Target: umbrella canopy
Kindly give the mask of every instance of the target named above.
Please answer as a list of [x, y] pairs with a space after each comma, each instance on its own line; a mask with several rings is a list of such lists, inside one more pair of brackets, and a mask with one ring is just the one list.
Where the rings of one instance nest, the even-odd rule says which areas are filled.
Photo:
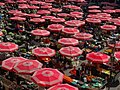
[[78, 40], [73, 38], [61, 38], [63, 39], [59, 39], [58, 42], [58, 43], [68, 46], [75, 46], [79, 44]]
[[32, 52], [34, 55], [42, 57], [53, 57], [55, 54], [55, 50], [52, 49], [47, 47], [45, 49], [44, 47], [38, 48], [38, 47], [34, 49], [33, 48]]
[[46, 20], [50, 20], [56, 17], [52, 16], [42, 16], [42, 18]]
[[1, 42], [0, 45], [0, 52], [12, 52], [18, 49], [18, 45], [10, 42]]
[[40, 61], [34, 60], [26, 60], [15, 64], [14, 68], [13, 69], [14, 71], [20, 74], [31, 74], [35, 72], [37, 70], [41, 68], [42, 68], [42, 63], [38, 62]]
[[86, 57], [87, 59], [88, 60], [94, 63], [105, 63], [109, 62], [110, 56], [107, 55], [100, 52], [90, 52], [92, 53], [88, 53]]
[[79, 40], [88, 40], [93, 37], [93, 35], [88, 33], [75, 33], [77, 34], [73, 35], [73, 37]]
[[67, 34], [74, 34], [79, 33], [79, 30], [75, 28], [65, 28], [61, 31]]
[[56, 69], [48, 68], [45, 68], [41, 69], [35, 72], [32, 77], [31, 79], [37, 84], [41, 86], [48, 87], [58, 84], [62, 83], [63, 79], [63, 74]]
[[114, 55], [117, 60], [120, 61], [120, 51], [116, 52], [115, 51]]
[[[117, 49], [120, 49], [120, 41], [117, 41], [115, 45], [116, 50]], [[112, 44], [108, 43], [109, 47], [110, 47], [114, 48], [114, 44]]]
[[71, 21], [67, 21], [64, 23], [68, 26], [77, 27], [84, 25], [86, 23], [84, 21], [76, 20], [69, 20]]
[[47, 10], [38, 10], [37, 14], [43, 15], [48, 14], [52, 13], [51, 12]]
[[102, 30], [111, 31], [112, 30], [116, 30], [117, 27], [113, 25], [104, 25], [100, 27]]
[[60, 54], [64, 56], [73, 57], [78, 56], [82, 54], [82, 50], [79, 49], [79, 47], [75, 47], [69, 46], [68, 47], [64, 47], [59, 50]]
[[94, 5], [92, 6], [87, 7], [90, 9], [99, 9], [100, 7], [101, 6], [97, 6]]
[[25, 21], [27, 19], [25, 18], [16, 16], [14, 17], [9, 18], [12, 20], [21, 21]]
[[36, 36], [49, 36], [50, 34], [50, 32], [46, 30], [40, 30], [39, 29], [31, 31], [31, 35], [32, 34]]
[[39, 18], [33, 18], [29, 20], [32, 22], [38, 23], [42, 22], [45, 22], [45, 19]]
[[55, 8], [51, 8], [50, 11], [53, 12], [58, 13], [56, 12], [61, 12], [62, 10], [63, 9]]
[[58, 13], [60, 14], [56, 14], [60, 17], [66, 17], [70, 15], [66, 13]]
[[50, 20], [52, 21], [50, 22], [58, 23], [65, 22], [65, 19], [63, 18], [54, 18]]
[[102, 10], [98, 10], [94, 9], [95, 10], [89, 10], [89, 13], [100, 13], [101, 11]]
[[35, 18], [33, 17], [40, 17], [40, 15], [32, 13], [30, 14], [27, 15], [27, 16]]
[[52, 25], [48, 25], [48, 29], [51, 31], [55, 32], [59, 32], [64, 29], [64, 26], [60, 24], [50, 24]]
[[68, 84], [60, 84], [53, 86], [46, 90], [77, 90], [79, 89], [75, 87]]
[[101, 20], [99, 19], [91, 18], [87, 18], [86, 21], [90, 23], [101, 23]]
[[26, 59], [22, 57], [11, 57], [3, 61], [2, 62], [2, 68], [3, 68], [9, 71], [12, 71], [15, 64], [21, 62], [21, 61], [25, 61]]

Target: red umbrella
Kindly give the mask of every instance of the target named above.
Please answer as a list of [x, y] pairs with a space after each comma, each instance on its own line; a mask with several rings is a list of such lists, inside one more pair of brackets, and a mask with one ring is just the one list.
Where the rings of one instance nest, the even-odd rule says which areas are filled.
[[27, 4], [19, 4], [19, 7], [17, 8], [24, 9], [28, 9], [29, 5]]
[[60, 24], [52, 24], [48, 26], [48, 29], [51, 31], [55, 32], [59, 32], [64, 29], [64, 26]]
[[19, 12], [21, 13], [18, 13], [12, 14], [16, 17], [20, 17], [29, 15], [26, 13]]
[[16, 16], [14, 17], [9, 18], [12, 20], [21, 21], [25, 21], [26, 19], [27, 18], [23, 18], [21, 17]]
[[37, 17], [36, 18], [40, 17], [40, 15], [32, 13], [30, 14], [27, 15], [27, 16], [35, 18], [33, 17]]
[[15, 64], [21, 62], [21, 61], [25, 61], [26, 59], [22, 57], [11, 57], [3, 61], [2, 62], [2, 68], [6, 69], [7, 70], [12, 71], [13, 68]]
[[50, 22], [58, 23], [65, 22], [65, 19], [63, 18], [54, 18], [50, 20], [52, 21]]
[[77, 90], [79, 89], [71, 85], [67, 84], [59, 84], [54, 86], [53, 86], [46, 90]]
[[112, 18], [108, 21], [116, 23], [114, 22], [120, 22], [120, 19], [118, 18]]
[[58, 43], [68, 46], [75, 46], [79, 44], [78, 40], [73, 38], [61, 38], [63, 39], [59, 39], [58, 42]]
[[38, 10], [38, 12], [37, 13], [41, 15], [50, 14], [51, 12], [47, 10]]
[[66, 5], [62, 7], [67, 8], [75, 10], [80, 10], [81, 8], [77, 6], [71, 5]]
[[101, 16], [98, 18], [102, 21], [108, 21], [112, 18], [109, 16]]
[[10, 42], [1, 42], [0, 45], [0, 52], [12, 52], [18, 49], [18, 45]]
[[120, 21], [116, 22], [114, 24], [118, 26], [120, 26]]
[[42, 16], [43, 19], [50, 20], [57, 17], [52, 16]]
[[59, 50], [60, 54], [62, 54], [64, 56], [73, 57], [78, 56], [82, 54], [82, 50], [79, 49], [79, 47], [75, 47], [69, 46], [68, 47], [64, 47]]
[[53, 7], [50, 5], [44, 5], [40, 7], [42, 8], [40, 9], [51, 9]]
[[70, 12], [70, 15], [77, 15], [75, 14], [79, 15], [83, 15], [85, 13], [81, 12], [73, 11], [75, 12]]
[[31, 74], [35, 72], [37, 70], [42, 68], [42, 63], [38, 62], [40, 61], [34, 60], [26, 60], [15, 64], [14, 68], [13, 69], [14, 71], [20, 74]]
[[104, 25], [99, 27], [103, 30], [109, 31], [113, 30], [116, 30], [117, 27], [113, 25]]
[[96, 10], [91, 10], [87, 11], [90, 13], [100, 13], [101, 11], [102, 10], [98, 10], [94, 9]]
[[29, 9], [39, 9], [39, 7], [37, 6], [28, 6]]
[[42, 47], [40, 48], [36, 47], [38, 48], [33, 49], [32, 52], [34, 55], [42, 57], [53, 57], [56, 53], [54, 52], [56, 51], [50, 48], [45, 47], [47, 48]]
[[45, 0], [45, 2], [50, 3], [52, 3], [56, 1], [54, 0]]
[[105, 17], [103, 16], [108, 17], [106, 16], [111, 17], [111, 15], [107, 13], [97, 13], [97, 15], [101, 16]]
[[94, 5], [92, 6], [87, 7], [90, 9], [99, 9], [100, 7], [101, 6], [97, 6]]
[[86, 23], [84, 21], [76, 20], [69, 20], [71, 21], [67, 21], [64, 23], [68, 26], [77, 27], [84, 25]]
[[98, 18], [98, 15], [96, 14], [90, 14], [86, 17], [91, 18]]
[[7, 12], [10, 14], [19, 13], [23, 13], [21, 11], [15, 10], [11, 10]]
[[[36, 5], [41, 3], [41, 1], [31, 1], [28, 3], [32, 4], [36, 4]], [[45, 2], [44, 1], [44, 3], [45, 3]]]
[[67, 34], [72, 34], [79, 33], [79, 30], [75, 28], [65, 28], [61, 31]]
[[86, 57], [87, 59], [88, 60], [94, 63], [105, 63], [109, 62], [110, 56], [107, 55], [100, 52], [90, 52], [92, 53], [88, 53]]
[[82, 18], [83, 13], [82, 12], [78, 12], [74, 11], [75, 12], [71, 12], [70, 15], [72, 17], [78, 18]]
[[39, 29], [31, 31], [32, 34], [36, 36], [49, 36], [50, 34], [50, 32], [46, 30], [40, 30]]
[[18, 0], [15, 2], [20, 3], [27, 3], [27, 1], [25, 0]]
[[0, 1], [0, 6], [4, 6], [6, 4], [1, 2]]
[[73, 35], [73, 37], [79, 40], [88, 40], [94, 36], [88, 33], [75, 33], [77, 34]]
[[116, 52], [115, 51], [114, 55], [117, 60], [120, 61], [120, 51]]
[[66, 17], [70, 15], [66, 13], [58, 13], [60, 14], [56, 14], [60, 17]]
[[39, 18], [33, 18], [29, 20], [32, 22], [38, 23], [42, 22], [45, 22], [45, 19]]
[[103, 12], [108, 13], [115, 13], [115, 10], [103, 10]]
[[58, 8], [57, 8], [53, 8], [49, 10], [52, 12], [56, 12], [54, 13], [60, 12], [63, 10]]
[[120, 13], [120, 9], [115, 9], [116, 14], [117, 13]]
[[7, 0], [6, 3], [13, 4], [17, 3], [16, 2], [11, 0]]
[[[117, 49], [120, 49], [120, 41], [117, 41], [115, 45], [116, 50]], [[108, 43], [109, 46], [113, 48], [114, 46], [114, 44], [112, 44]]]
[[33, 81], [34, 82], [37, 84], [41, 86], [48, 87], [58, 84], [62, 83], [63, 79], [63, 74], [56, 69], [48, 68], [44, 68], [42, 69], [41, 69], [37, 71], [33, 74], [32, 78], [31, 78]]
[[101, 20], [100, 19], [90, 18], [86, 18], [86, 21], [90, 23], [101, 23]]

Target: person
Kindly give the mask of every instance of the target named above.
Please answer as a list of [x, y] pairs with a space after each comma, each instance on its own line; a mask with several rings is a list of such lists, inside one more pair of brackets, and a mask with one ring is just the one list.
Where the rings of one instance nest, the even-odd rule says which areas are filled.
[[79, 67], [76, 71], [76, 76], [79, 80], [80, 78], [80, 69]]

